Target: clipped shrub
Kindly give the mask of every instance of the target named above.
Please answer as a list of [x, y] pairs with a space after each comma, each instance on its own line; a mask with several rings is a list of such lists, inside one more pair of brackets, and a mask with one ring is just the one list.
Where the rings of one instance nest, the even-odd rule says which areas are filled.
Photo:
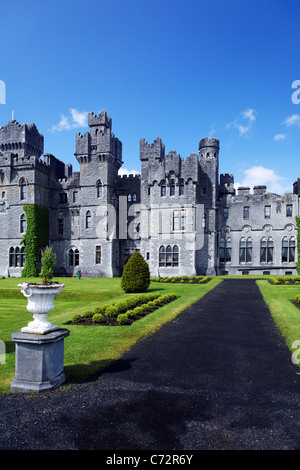
[[109, 306], [105, 311], [105, 315], [108, 317], [115, 317], [120, 313], [117, 307], [113, 306]]
[[103, 306], [99, 307], [97, 307], [94, 309], [94, 313], [102, 313], [106, 310], [103, 308]]
[[124, 312], [129, 308], [129, 304], [128, 304], [127, 300], [121, 300], [117, 302], [113, 305], [117, 308], [118, 308], [119, 312], [123, 313]]
[[193, 280], [189, 280], [189, 284], [193, 284], [195, 282]]
[[147, 263], [139, 252], [135, 252], [129, 259], [126, 264], [123, 271], [121, 282], [121, 286], [124, 291], [129, 293], [142, 292], [146, 292], [150, 284], [150, 274], [149, 267]]
[[90, 310], [87, 310], [83, 312], [82, 317], [83, 318], [88, 318], [93, 316], [94, 312]]
[[135, 307], [133, 310], [134, 314], [137, 315], [141, 315], [145, 312], [143, 312], [143, 308], [141, 307]]
[[93, 315], [92, 320], [92, 321], [96, 323], [100, 323], [104, 321], [104, 317], [101, 313], [97, 313]]
[[133, 310], [128, 310], [126, 313], [126, 314], [128, 317], [129, 318], [134, 318], [135, 314]]
[[117, 317], [117, 322], [122, 325], [127, 324], [129, 319], [128, 318], [127, 314], [119, 314]]
[[71, 321], [73, 322], [71, 323], [78, 323], [82, 321], [82, 316], [79, 314], [74, 314], [72, 317]]
[[149, 301], [148, 304], [147, 303], [149, 309], [155, 309], [156, 307], [155, 303], [153, 302], [155, 301]]

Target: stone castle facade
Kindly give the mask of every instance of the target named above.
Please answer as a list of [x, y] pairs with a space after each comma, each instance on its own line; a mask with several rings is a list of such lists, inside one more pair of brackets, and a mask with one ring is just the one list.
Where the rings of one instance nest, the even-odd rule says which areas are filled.
[[0, 275], [20, 277], [26, 258], [22, 241], [27, 225], [24, 204], [35, 204], [47, 207], [49, 212], [49, 243], [57, 255], [56, 276], [76, 276], [79, 270], [86, 277], [107, 277], [120, 276], [127, 260], [134, 251], [139, 250], [149, 265], [152, 276], [241, 274], [296, 274], [297, 251], [296, 247], [297, 231], [295, 216], [299, 214], [300, 179], [294, 183], [293, 191], [280, 195], [267, 192], [266, 186], [255, 186], [251, 194], [249, 188], [234, 189], [234, 178], [232, 174], [219, 174], [219, 141], [215, 138], [205, 138], [199, 141], [198, 153], [193, 153], [185, 159], [174, 151], [166, 154], [164, 145], [159, 137], [150, 145], [143, 138], [140, 142], [141, 175], [122, 176], [118, 174], [122, 164], [122, 144], [112, 131], [112, 119], [103, 111], [98, 115], [88, 113], [89, 132], [76, 134], [76, 157], [80, 167], [80, 172], [73, 172], [71, 165], [64, 163], [51, 154], [44, 154], [44, 139], [34, 124], [20, 124], [13, 120], [0, 130]]

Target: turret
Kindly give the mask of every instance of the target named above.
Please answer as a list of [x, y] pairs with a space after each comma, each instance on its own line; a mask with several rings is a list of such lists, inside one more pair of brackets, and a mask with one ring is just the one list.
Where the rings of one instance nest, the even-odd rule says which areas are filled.
[[0, 127], [0, 151], [7, 156], [16, 156], [21, 158], [24, 157], [34, 156], [39, 158], [44, 153], [44, 137], [38, 131], [35, 124], [20, 124], [14, 120], [10, 120], [5, 127]]

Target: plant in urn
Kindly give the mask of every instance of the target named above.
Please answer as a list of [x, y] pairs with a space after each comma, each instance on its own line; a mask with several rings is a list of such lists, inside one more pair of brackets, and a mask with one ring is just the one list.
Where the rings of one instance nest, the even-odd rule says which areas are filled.
[[56, 255], [52, 251], [52, 247], [46, 247], [42, 257], [42, 269], [40, 275], [43, 279], [43, 283], [24, 283], [19, 285], [24, 296], [28, 299], [27, 310], [33, 314], [34, 321], [29, 322], [27, 326], [22, 328], [21, 332], [27, 333], [44, 334], [60, 328], [51, 324], [47, 319], [48, 313], [54, 309], [54, 299], [62, 291], [64, 284], [57, 283], [52, 281], [54, 268], [56, 261]]

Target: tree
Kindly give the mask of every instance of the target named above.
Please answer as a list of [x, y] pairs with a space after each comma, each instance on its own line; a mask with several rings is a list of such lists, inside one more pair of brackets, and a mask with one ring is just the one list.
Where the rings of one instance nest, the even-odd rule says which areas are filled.
[[121, 282], [121, 286], [123, 290], [127, 293], [131, 293], [146, 292], [150, 284], [150, 273], [149, 268], [147, 263], [139, 252], [135, 252], [129, 259], [126, 264], [123, 271]]
[[52, 247], [47, 246], [44, 252], [43, 253], [41, 261], [42, 267], [40, 275], [43, 279], [43, 284], [48, 284], [52, 281], [53, 277], [53, 273], [56, 262], [56, 254], [52, 252]]

